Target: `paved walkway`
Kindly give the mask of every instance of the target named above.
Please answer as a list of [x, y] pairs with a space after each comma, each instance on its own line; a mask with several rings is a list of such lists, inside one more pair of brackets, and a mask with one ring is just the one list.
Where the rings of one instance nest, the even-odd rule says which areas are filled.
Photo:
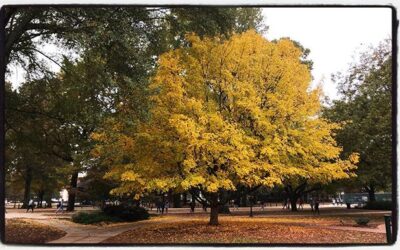
[[376, 228], [360, 227], [342, 226], [330, 226], [326, 227], [327, 229], [342, 230], [355, 231], [366, 232], [379, 233], [386, 234], [385, 224], [381, 224]]
[[168, 223], [172, 223], [193, 218], [189, 217], [176, 219], [177, 218], [160, 217], [149, 220], [126, 223], [118, 223], [99, 226], [95, 225], [85, 225], [74, 223], [69, 220], [73, 213], [60, 213], [56, 214], [52, 211], [48, 210], [31, 213], [22, 212], [22, 210], [13, 210], [6, 213], [6, 219], [11, 219], [16, 218], [33, 220], [40, 223], [57, 228], [66, 232], [66, 235], [56, 240], [48, 242], [46, 243], [55, 244], [96, 244], [126, 231], [141, 227], [146, 227], [163, 221], [168, 219]]
[[139, 228], [146, 227], [156, 224], [164, 220], [168, 220], [168, 223], [172, 223], [184, 220], [189, 220], [192, 218], [181, 218], [177, 219], [175, 218], [171, 219], [167, 217], [150, 220], [127, 223], [121, 223], [102, 226], [85, 225], [81, 225], [70, 222], [64, 224], [55, 222], [47, 223], [45, 224], [53, 226], [65, 231], [67, 233], [64, 237], [47, 243], [55, 244], [60, 243], [65, 244], [69, 244], [73, 243], [78, 244], [93, 244], [100, 243], [105, 240], [109, 238], [130, 230]]
[[[67, 233], [64, 237], [47, 243], [55, 244], [59, 243], [68, 244], [72, 243], [79, 244], [93, 244], [100, 243], [105, 240], [109, 238], [117, 235], [126, 231], [145, 225], [145, 223], [141, 222], [131, 223], [119, 225], [100, 227], [102, 226], [86, 226], [78, 225], [70, 222], [67, 224], [73, 224], [75, 225], [60, 224], [46, 223], [53, 226], [65, 231]], [[146, 221], [146, 224], [153, 224]]]

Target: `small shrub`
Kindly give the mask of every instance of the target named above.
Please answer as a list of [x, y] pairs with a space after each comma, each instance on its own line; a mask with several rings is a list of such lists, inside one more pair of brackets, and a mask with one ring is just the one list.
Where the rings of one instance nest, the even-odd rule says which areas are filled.
[[85, 224], [91, 224], [103, 222], [117, 222], [122, 220], [120, 218], [107, 215], [105, 213], [101, 212], [94, 212], [90, 213], [84, 212], [80, 212], [78, 213], [73, 215], [72, 217], [72, 221], [76, 223]]
[[149, 214], [146, 209], [142, 207], [134, 206], [126, 206], [121, 205], [117, 206], [107, 206], [103, 208], [103, 211], [106, 215], [115, 217], [119, 218], [124, 221], [135, 221], [147, 219], [149, 218]]
[[358, 225], [363, 226], [365, 226], [369, 223], [370, 219], [366, 218], [358, 218], [356, 219], [355, 220], [355, 221]]
[[365, 209], [378, 210], [391, 210], [392, 208], [392, 202], [390, 201], [368, 201], [364, 207]]

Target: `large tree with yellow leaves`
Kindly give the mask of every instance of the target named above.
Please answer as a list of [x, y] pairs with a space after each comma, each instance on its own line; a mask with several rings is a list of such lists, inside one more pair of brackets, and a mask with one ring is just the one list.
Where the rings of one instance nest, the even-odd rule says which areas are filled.
[[211, 207], [210, 225], [218, 225], [218, 206], [223, 204], [222, 192], [236, 189], [239, 184], [252, 188], [259, 186], [294, 185], [303, 181], [328, 182], [334, 179], [348, 178], [354, 165], [348, 160], [339, 159], [340, 150], [332, 137], [332, 129], [339, 127], [318, 117], [320, 90], [309, 90], [311, 79], [309, 67], [301, 61], [302, 51], [289, 39], [270, 42], [252, 30], [224, 40], [217, 38], [200, 38], [194, 35], [187, 35], [188, 46], [165, 53], [160, 57], [157, 72], [150, 85], [152, 108], [148, 121], [137, 125], [134, 129], [125, 122], [110, 120], [109, 130], [93, 134], [93, 138], [100, 142], [93, 154], [113, 166], [106, 177], [119, 181], [120, 186], [112, 191], [116, 194], [134, 193], [137, 198], [146, 193], [156, 190], [189, 190], [194, 188], [201, 191]]

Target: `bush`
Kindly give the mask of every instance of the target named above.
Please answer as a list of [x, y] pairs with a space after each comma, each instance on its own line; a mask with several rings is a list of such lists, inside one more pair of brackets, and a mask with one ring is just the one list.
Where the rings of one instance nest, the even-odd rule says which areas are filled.
[[392, 202], [390, 201], [368, 201], [364, 207], [365, 209], [378, 210], [391, 210], [392, 208]]
[[103, 211], [106, 215], [116, 217], [122, 220], [123, 221], [135, 221], [147, 219], [149, 218], [149, 214], [147, 210], [142, 207], [134, 206], [126, 206], [121, 205], [117, 206], [107, 206], [103, 208]]
[[355, 219], [355, 221], [358, 225], [365, 226], [369, 223], [370, 219], [366, 218], [359, 218]]
[[105, 213], [101, 212], [94, 212], [90, 213], [84, 212], [80, 212], [78, 213], [73, 215], [72, 217], [72, 221], [76, 223], [85, 224], [91, 224], [103, 222], [115, 222], [122, 221], [120, 218], [107, 215]]

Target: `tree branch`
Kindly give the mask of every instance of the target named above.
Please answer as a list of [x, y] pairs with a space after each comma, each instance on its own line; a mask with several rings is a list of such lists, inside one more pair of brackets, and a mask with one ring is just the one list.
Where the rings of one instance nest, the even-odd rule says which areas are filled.
[[56, 61], [39, 50], [33, 47], [31, 49], [35, 51], [43, 56], [54, 63], [58, 66], [65, 72], [67, 72], [66, 68], [65, 68], [60, 64]]
[[49, 118], [54, 119], [61, 122], [62, 123], [66, 122], [65, 121], [65, 120], [59, 117], [57, 117], [50, 115], [49, 114], [37, 111], [30, 111], [22, 110], [14, 108], [6, 107], [6, 111], [8, 108], [8, 110], [12, 110], [17, 112], [30, 114], [35, 115], [40, 115], [45, 116]]
[[[11, 53], [12, 47], [21, 37], [26, 30], [26, 26], [34, 19], [36, 15], [36, 14], [40, 12], [37, 9], [32, 11], [22, 17], [19, 23], [15, 29], [9, 32], [9, 34], [6, 34], [5, 50], [6, 60], [9, 60], [9, 57]], [[10, 62], [6, 61], [5, 63], [7, 64]]]
[[12, 7], [7, 7], [9, 8], [6, 8], [5, 18], [4, 22], [4, 26], [5, 28], [12, 17], [13, 17], [16, 11], [16, 8]]

